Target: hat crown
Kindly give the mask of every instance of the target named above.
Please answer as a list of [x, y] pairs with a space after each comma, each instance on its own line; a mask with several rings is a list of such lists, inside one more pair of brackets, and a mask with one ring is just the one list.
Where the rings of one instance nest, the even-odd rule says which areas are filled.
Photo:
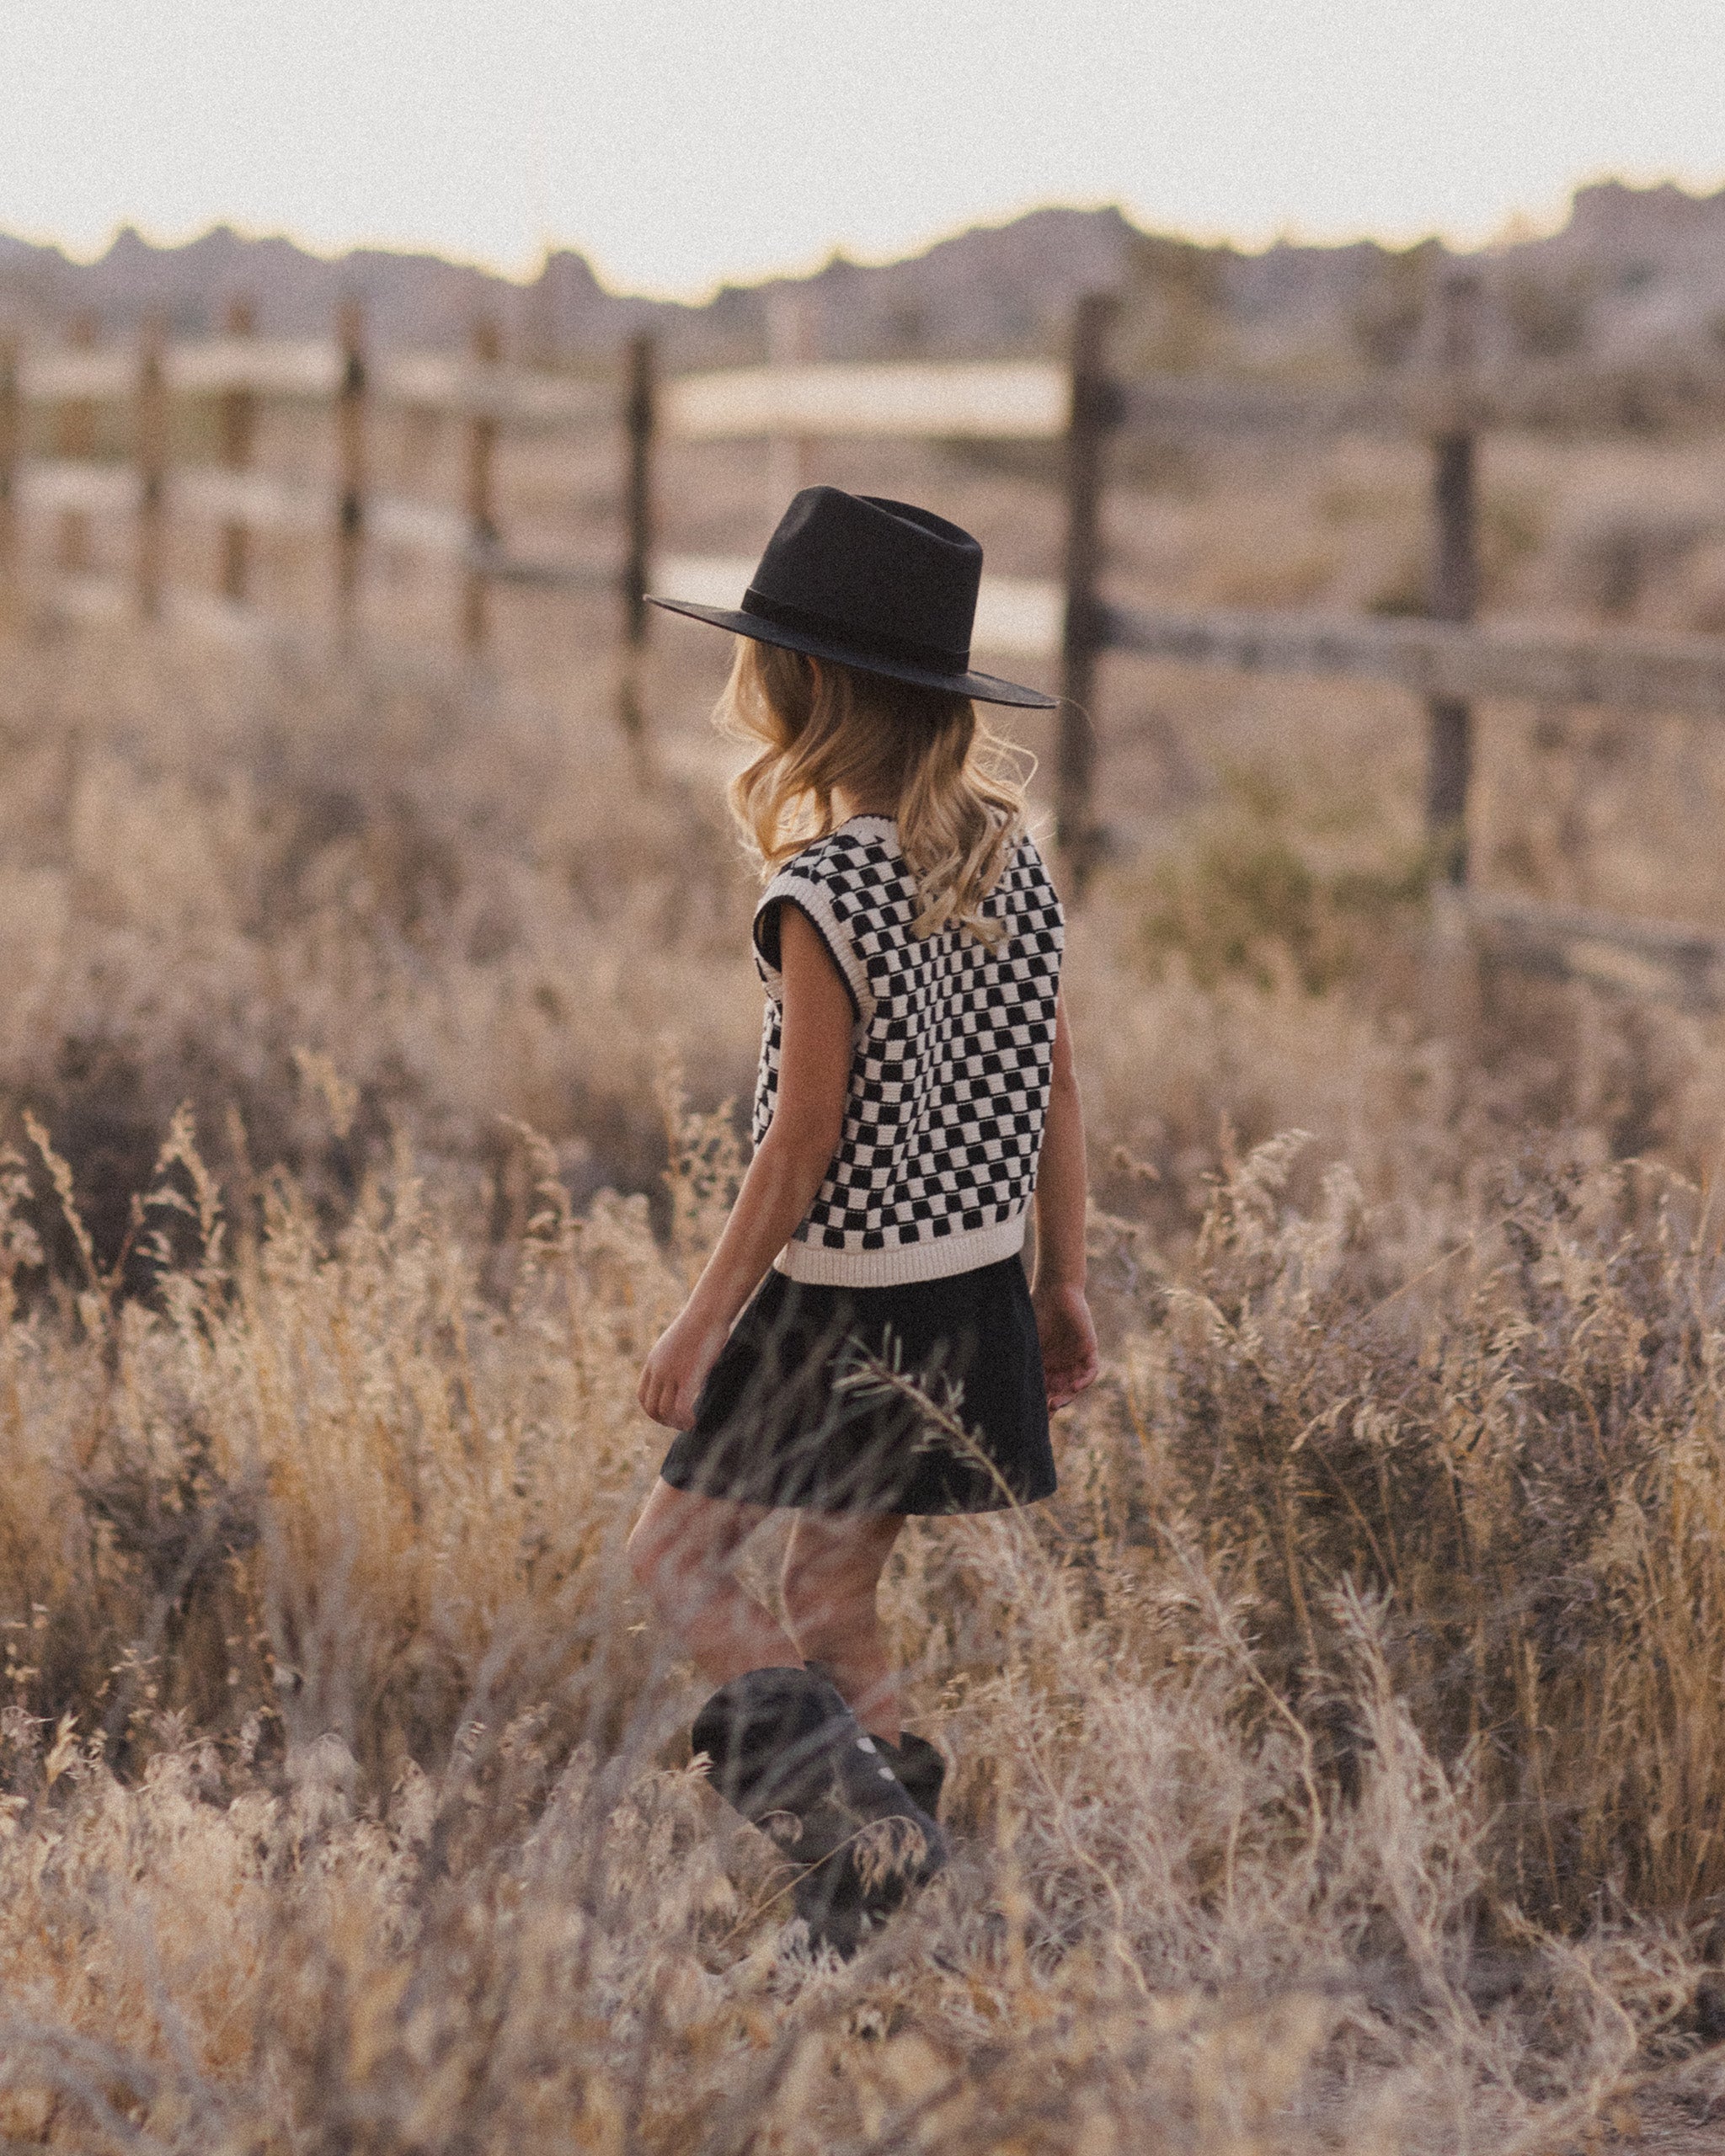
[[980, 579], [982, 548], [970, 533], [927, 510], [892, 499], [818, 485], [795, 495], [770, 538], [740, 609], [691, 599], [644, 595], [649, 603], [767, 644], [908, 685], [988, 702], [1052, 709], [1056, 698], [969, 668]]
[[744, 601], [744, 610], [774, 620], [794, 615], [804, 627], [819, 627], [862, 653], [926, 654], [932, 663], [961, 673], [968, 665], [982, 561], [982, 547], [969, 531], [927, 510], [886, 498], [851, 494], [830, 486], [814, 486], [795, 494], [766, 545]]

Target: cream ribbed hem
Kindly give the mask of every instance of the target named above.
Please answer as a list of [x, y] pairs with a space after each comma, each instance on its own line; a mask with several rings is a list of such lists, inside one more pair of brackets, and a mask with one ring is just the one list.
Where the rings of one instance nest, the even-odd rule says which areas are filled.
[[1023, 1210], [1005, 1223], [877, 1251], [836, 1251], [798, 1241], [789, 1241], [773, 1261], [774, 1268], [793, 1279], [818, 1284], [866, 1287], [887, 1286], [944, 1278], [996, 1262], [1020, 1251], [1025, 1239], [1026, 1215]]

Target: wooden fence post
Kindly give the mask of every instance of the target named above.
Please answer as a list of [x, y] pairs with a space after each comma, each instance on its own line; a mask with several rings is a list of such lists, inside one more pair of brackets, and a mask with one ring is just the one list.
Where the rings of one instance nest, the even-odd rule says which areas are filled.
[[19, 574], [19, 556], [18, 483], [22, 450], [21, 406], [19, 378], [19, 353], [15, 340], [0, 340], [0, 582], [8, 600]]
[[[252, 389], [234, 383], [222, 392], [218, 412], [219, 456], [223, 470], [241, 473], [251, 468], [255, 446], [257, 400]], [[243, 515], [228, 515], [222, 526], [220, 588], [226, 600], [243, 605], [248, 595], [251, 547], [249, 530]], [[255, 314], [251, 301], [238, 296], [230, 301], [225, 312], [224, 331], [229, 339], [245, 339], [254, 334]]]
[[135, 583], [138, 615], [147, 622], [158, 619], [161, 614], [165, 543], [168, 408], [163, 358], [166, 329], [161, 313], [152, 310], [146, 315], [140, 327], [134, 405], [134, 455], [137, 479]]
[[366, 478], [366, 432], [367, 383], [362, 311], [357, 301], [343, 302], [338, 315], [338, 339], [341, 357], [335, 413], [337, 468], [335, 580], [339, 632], [344, 641], [352, 636], [356, 624], [360, 593]]
[[[97, 408], [91, 398], [73, 397], [61, 399], [56, 417], [55, 448], [59, 458], [82, 462], [93, 457], [96, 446]], [[89, 515], [84, 509], [68, 506], [60, 514], [56, 563], [61, 574], [72, 577], [88, 573], [91, 560]], [[99, 328], [97, 316], [86, 312], [76, 316], [68, 327], [67, 344], [75, 350], [89, 350], [97, 344]]]
[[1097, 585], [1101, 559], [1100, 518], [1104, 441], [1114, 422], [1114, 393], [1106, 370], [1108, 335], [1118, 302], [1111, 293], [1092, 293], [1081, 298], [1075, 312], [1071, 344], [1071, 398], [1065, 472], [1066, 517], [1064, 617], [1056, 750], [1056, 835], [1073, 889], [1081, 892], [1097, 856], [1099, 835], [1092, 809], [1097, 737], [1090, 707], [1102, 632]]
[[[496, 545], [498, 534], [494, 515], [494, 466], [499, 424], [494, 404], [473, 409], [467, 417], [465, 463], [465, 506], [467, 526], [467, 550], [464, 568], [460, 639], [466, 651], [476, 654], [483, 648], [489, 631], [489, 568], [484, 558]], [[500, 332], [496, 320], [486, 318], [473, 324], [472, 353], [478, 380], [494, 379], [502, 353]]]
[[645, 744], [645, 721], [642, 677], [650, 614], [645, 602], [654, 538], [653, 459], [656, 428], [656, 357], [654, 337], [645, 332], [632, 337], [627, 349], [624, 414], [627, 443], [625, 557], [621, 581], [622, 648], [618, 701], [618, 719], [640, 760]]
[[[1475, 437], [1466, 380], [1476, 358], [1479, 282], [1473, 272], [1455, 271], [1445, 277], [1437, 291], [1434, 360], [1440, 371], [1434, 430], [1428, 613], [1434, 620], [1465, 624], [1474, 617], [1479, 596]], [[1442, 882], [1459, 889], [1468, 881], [1466, 814], [1472, 762], [1471, 707], [1464, 698], [1429, 698], [1427, 827], [1435, 872]]]

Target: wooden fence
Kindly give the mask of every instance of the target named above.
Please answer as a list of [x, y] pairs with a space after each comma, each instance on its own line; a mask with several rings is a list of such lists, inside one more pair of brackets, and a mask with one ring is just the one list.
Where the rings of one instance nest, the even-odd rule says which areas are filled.
[[[506, 421], [540, 427], [604, 424], [611, 401], [606, 387], [504, 366], [494, 326], [478, 325], [470, 355], [367, 354], [359, 310], [344, 307], [332, 340], [266, 340], [251, 334], [251, 310], [241, 302], [230, 310], [223, 336], [171, 344], [151, 324], [131, 346], [96, 349], [85, 324], [61, 350], [24, 352], [0, 347], [0, 573], [18, 568], [23, 519], [35, 512], [59, 522], [53, 568], [74, 579], [88, 573], [90, 519], [131, 519], [136, 527], [132, 583], [137, 611], [152, 619], [178, 604], [203, 619], [222, 618], [195, 595], [166, 593], [158, 579], [164, 526], [169, 518], [207, 521], [220, 532], [216, 592], [230, 608], [243, 608], [251, 595], [250, 536], [270, 531], [328, 537], [337, 615], [350, 622], [359, 598], [366, 543], [382, 539], [461, 564], [476, 579], [488, 573], [498, 542], [491, 499], [498, 428]], [[369, 484], [371, 413], [378, 404], [456, 416], [467, 428], [465, 499], [457, 506], [394, 497]], [[270, 398], [326, 404], [334, 422], [333, 478], [319, 483], [252, 468], [259, 404]], [[218, 455], [215, 462], [169, 469], [166, 413], [169, 398], [204, 398], [216, 408]], [[96, 415], [103, 407], [130, 408], [128, 457], [96, 460]], [[54, 455], [26, 456], [24, 415], [33, 407], [50, 408]], [[463, 643], [484, 641], [483, 602], [464, 589], [459, 617]], [[111, 588], [81, 595], [93, 611], [117, 604], [123, 595]]]
[[[880, 437], [1065, 441], [1067, 527], [1063, 580], [986, 578], [979, 603], [977, 649], [1004, 658], [1059, 657], [1064, 702], [1057, 762], [1062, 840], [1075, 851], [1088, 827], [1094, 747], [1088, 709], [1096, 649], [1103, 439], [1114, 416], [1102, 366], [1108, 300], [1097, 296], [1076, 309], [1069, 361], [879, 366], [788, 365], [661, 379], [650, 339], [633, 341], [617, 389], [506, 365], [494, 324], [478, 324], [467, 356], [368, 350], [357, 309], [344, 307], [332, 340], [270, 341], [255, 336], [249, 307], [235, 306], [220, 337], [170, 342], [153, 323], [129, 347], [97, 348], [92, 323], [77, 323], [61, 349], [0, 352], [0, 575], [17, 568], [25, 515], [57, 526], [52, 563], [65, 600], [92, 612], [132, 606], [147, 620], [173, 616], [241, 635], [252, 629], [252, 536], [264, 531], [328, 536], [336, 620], [353, 630], [369, 542], [410, 547], [458, 569], [457, 638], [469, 653], [487, 643], [489, 590], [498, 583], [619, 592], [624, 723], [640, 730], [639, 661], [651, 627], [645, 591], [735, 604], [753, 560], [665, 554], [655, 547], [655, 460], [660, 444], [751, 438]], [[621, 423], [624, 464], [620, 558], [615, 568], [512, 552], [500, 526], [494, 475], [499, 429], [611, 426]], [[371, 414], [379, 407], [452, 415], [466, 428], [463, 499], [457, 505], [399, 498], [370, 484]], [[259, 406], [267, 398], [323, 403], [332, 412], [334, 478], [320, 483], [254, 468]], [[195, 519], [218, 533], [214, 591], [170, 590], [163, 576], [168, 525]], [[217, 413], [217, 461], [170, 468], [167, 408], [174, 398], [209, 400]], [[127, 520], [134, 528], [132, 587], [91, 578], [90, 525]], [[97, 414], [104, 407], [129, 411], [127, 457], [99, 461]], [[26, 456], [24, 416], [34, 407], [51, 412], [54, 454]]]
[[[86, 323], [55, 350], [0, 350], [0, 576], [17, 568], [26, 516], [56, 527], [52, 566], [77, 604], [180, 616], [242, 634], [254, 625], [252, 536], [268, 530], [324, 536], [331, 548], [333, 610], [344, 632], [354, 628], [371, 541], [414, 549], [457, 569], [457, 638], [468, 653], [484, 648], [494, 584], [615, 591], [619, 603], [623, 719], [640, 729], [639, 663], [650, 629], [644, 592], [736, 604], [753, 559], [670, 555], [655, 545], [655, 464], [663, 442], [874, 437], [1039, 440], [1062, 444], [1066, 538], [1059, 579], [984, 578], [975, 643], [982, 655], [1059, 663], [1056, 779], [1059, 842], [1077, 883], [1097, 856], [1096, 669], [1108, 651], [1138, 653], [1196, 664], [1391, 683], [1423, 701], [1429, 739], [1426, 814], [1443, 880], [1523, 958], [1547, 923], [1551, 947], [1599, 949], [1615, 933], [1607, 920], [1494, 900], [1467, 890], [1467, 820], [1475, 701], [1511, 696], [1725, 718], [1725, 639], [1553, 631], [1477, 622], [1477, 465], [1482, 436], [1506, 424], [1584, 430], [1669, 419], [1725, 422], [1725, 369], [1681, 376], [1555, 366], [1490, 370], [1477, 359], [1479, 286], [1463, 273], [1439, 290], [1419, 360], [1393, 382], [1337, 392], [1226, 385], [1183, 377], [1115, 383], [1106, 359], [1112, 299], [1096, 294], [1076, 308], [1065, 360], [968, 364], [782, 364], [664, 379], [650, 339], [629, 345], [619, 382], [576, 379], [507, 364], [494, 325], [480, 323], [466, 355], [368, 351], [358, 310], [345, 307], [331, 340], [259, 339], [243, 304], [231, 309], [222, 336], [174, 342], [152, 324], [129, 347], [99, 348]], [[1404, 620], [1124, 606], [1103, 591], [1105, 471], [1110, 439], [1124, 430], [1314, 436], [1365, 430], [1420, 435], [1431, 445], [1430, 568], [1425, 616]], [[617, 429], [623, 465], [622, 512], [614, 565], [524, 555], [510, 548], [494, 492], [498, 436], [504, 427]], [[379, 406], [451, 416], [465, 428], [462, 500], [442, 504], [396, 497], [371, 485], [371, 415]], [[268, 398], [316, 402], [333, 415], [333, 478], [319, 483], [254, 467], [259, 407]], [[1623, 947], [1642, 969], [1664, 951], [1690, 1001], [1710, 1001], [1725, 962], [1701, 961], [1694, 931], [1625, 924]], [[163, 578], [167, 528], [173, 520], [202, 520], [216, 535], [213, 590], [172, 590]], [[170, 467], [167, 411], [173, 398], [208, 399], [217, 413], [216, 461]], [[89, 526], [96, 518], [129, 520], [134, 531], [131, 592], [90, 581]], [[129, 408], [126, 459], [97, 461], [98, 413]], [[52, 455], [25, 455], [26, 414], [42, 407], [51, 415]]]

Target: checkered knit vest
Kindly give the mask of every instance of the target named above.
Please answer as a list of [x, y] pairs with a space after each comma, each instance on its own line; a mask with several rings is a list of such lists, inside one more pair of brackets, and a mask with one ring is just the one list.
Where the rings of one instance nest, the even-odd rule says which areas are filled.
[[1061, 909], [1035, 846], [1026, 834], [980, 910], [1005, 931], [994, 947], [955, 926], [916, 936], [917, 894], [889, 817], [856, 817], [793, 857], [766, 886], [754, 917], [755, 957], [768, 995], [752, 1129], [758, 1146], [773, 1119], [780, 1063], [782, 1007], [778, 912], [789, 901], [813, 921], [846, 980], [854, 1010], [852, 1065], [841, 1140], [809, 1210], [774, 1263], [795, 1280], [872, 1287], [943, 1277], [996, 1262], [1022, 1247], [1047, 1113], [1064, 928]]

